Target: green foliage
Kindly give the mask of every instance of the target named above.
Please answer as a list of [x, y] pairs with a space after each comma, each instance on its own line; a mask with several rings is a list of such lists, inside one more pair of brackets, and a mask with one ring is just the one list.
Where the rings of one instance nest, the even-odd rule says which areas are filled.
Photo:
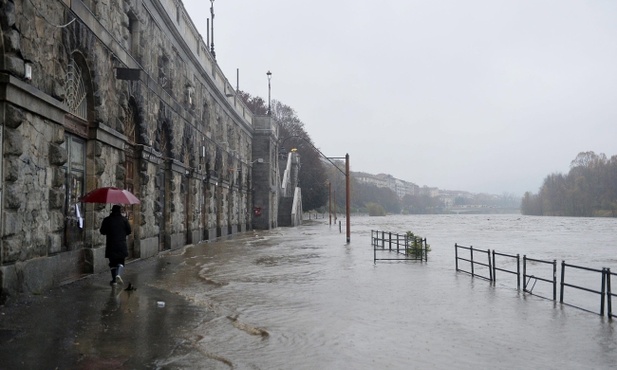
[[407, 246], [405, 251], [406, 255], [411, 256], [418, 259], [421, 259], [431, 251], [430, 245], [426, 244], [425, 240], [421, 237], [415, 235], [412, 231], [407, 231], [406, 236], [409, 244]]
[[403, 206], [406, 211], [411, 214], [421, 214], [442, 213], [442, 202], [438, 198], [429, 196], [428, 194], [423, 194], [421, 195], [405, 195], [402, 200]]
[[591, 151], [579, 153], [571, 163], [570, 170], [567, 175], [556, 173], [547, 176], [538, 194], [525, 193], [521, 205], [521, 213], [528, 215], [571, 216], [581, 216], [585, 217], [598, 216], [604, 216], [617, 217], [617, 155], [609, 159], [603, 154], [598, 155]]
[[[316, 209], [327, 203], [328, 196], [326, 185], [326, 176], [320, 153], [315, 147], [301, 120], [297, 115], [294, 109], [276, 100], [271, 100], [271, 116], [279, 125], [280, 150], [282, 155], [286, 155], [291, 149], [296, 149], [299, 155], [302, 169], [298, 176], [298, 186], [302, 188], [302, 201], [303, 209], [307, 211]], [[238, 95], [255, 115], [268, 115], [268, 102], [261, 98], [239, 90]], [[282, 156], [280, 160], [287, 160]]]
[[243, 101], [251, 111], [254, 115], [266, 115], [268, 110], [267, 103], [263, 98], [257, 96], [253, 96], [246, 92], [239, 90], [238, 93], [239, 98], [243, 100]]
[[272, 103], [272, 116], [279, 125], [280, 149], [281, 153], [287, 153], [295, 148], [300, 156], [301, 168], [298, 179], [299, 185], [302, 189], [302, 202], [304, 210], [314, 210], [326, 204], [328, 199], [327, 188], [327, 180], [325, 168], [323, 163], [324, 159], [313, 143], [311, 138], [305, 129], [304, 124], [297, 115], [294, 109], [278, 101], [274, 100]]
[[386, 211], [383, 206], [379, 204], [371, 202], [370, 202], [366, 204], [366, 206], [369, 216], [384, 216], [386, 215]]
[[[375, 203], [383, 207], [386, 213], [395, 214], [399, 214], [401, 210], [399, 197], [390, 189], [386, 188], [380, 188], [370, 184], [359, 183], [352, 174], [350, 187], [351, 205], [352, 211], [368, 212], [367, 207], [369, 203]], [[331, 184], [333, 199], [337, 210], [345, 210], [346, 181], [344, 173], [345, 171], [345, 165], [344, 161], [335, 161], [332, 163], [329, 162], [325, 163], [327, 179]]]

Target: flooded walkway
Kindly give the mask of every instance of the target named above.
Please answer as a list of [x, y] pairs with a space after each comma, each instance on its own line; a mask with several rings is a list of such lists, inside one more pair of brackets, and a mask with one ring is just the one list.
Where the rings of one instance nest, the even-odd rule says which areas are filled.
[[521, 293], [508, 287], [488, 283], [454, 271], [453, 244], [443, 235], [430, 236], [431, 231], [416, 224], [417, 231], [428, 239], [432, 249], [428, 262], [383, 262], [374, 264], [370, 238], [370, 229], [388, 229], [366, 218], [354, 220], [351, 243], [345, 245], [345, 235], [321, 221], [296, 228], [247, 233], [228, 240], [189, 247], [163, 256], [129, 264], [124, 280], [138, 288], [133, 291], [109, 288], [107, 274], [100, 274], [33, 297], [24, 297], [0, 308], [0, 368], [150, 369], [155, 368], [246, 369], [475, 369], [479, 368], [610, 369], [617, 363], [617, 338], [613, 323], [605, 318]]

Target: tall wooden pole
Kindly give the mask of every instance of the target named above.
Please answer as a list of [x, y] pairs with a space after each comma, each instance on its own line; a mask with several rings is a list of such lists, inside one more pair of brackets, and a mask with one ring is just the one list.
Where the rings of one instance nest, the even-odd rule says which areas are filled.
[[337, 213], [336, 196], [336, 189], [334, 189], [332, 193], [332, 202], [334, 206], [334, 212], [333, 210], [334, 220], [335, 225], [337, 221]]
[[332, 223], [332, 197], [331, 182], [328, 182], [329, 200], [329, 224], [331, 227]]
[[346, 239], [348, 245], [350, 242], [350, 236], [351, 232], [350, 227], [350, 167], [349, 154], [347, 153], [345, 157], [346, 171], [345, 175], [346, 179]]

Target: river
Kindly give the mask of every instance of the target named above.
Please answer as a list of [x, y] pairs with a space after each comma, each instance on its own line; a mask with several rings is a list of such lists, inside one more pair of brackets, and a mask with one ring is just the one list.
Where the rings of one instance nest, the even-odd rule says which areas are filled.
[[[593, 268], [607, 267], [617, 271], [617, 219], [536, 217], [516, 215], [403, 215], [380, 217], [351, 217], [351, 243], [345, 244], [344, 221], [341, 234], [338, 225], [328, 226], [328, 218], [314, 220], [300, 227], [251, 232], [222, 241], [197, 245], [184, 250], [182, 265], [158, 286], [187, 298], [203, 309], [204, 319], [184, 335], [193, 339], [195, 351], [169, 356], [160, 367], [192, 367], [201, 360], [204, 368], [237, 369], [471, 369], [483, 368], [502, 369], [535, 368], [549, 369], [612, 368], [617, 365], [617, 335], [612, 321], [605, 317], [516, 290], [514, 278], [501, 275], [496, 284], [455, 271], [454, 243], [537, 259], [557, 260]], [[370, 238], [372, 229], [399, 232], [411, 231], [426, 238], [431, 247], [428, 262], [374, 262]], [[583, 298], [581, 305], [597, 310], [596, 298]]]

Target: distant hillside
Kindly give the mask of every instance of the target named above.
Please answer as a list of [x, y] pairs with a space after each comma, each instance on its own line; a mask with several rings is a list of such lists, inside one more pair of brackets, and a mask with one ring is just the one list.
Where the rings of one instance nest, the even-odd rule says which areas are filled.
[[[441, 190], [437, 188], [425, 186], [421, 187], [411, 182], [399, 179], [387, 174], [375, 174], [351, 171], [351, 195], [352, 203], [351, 207], [354, 211], [368, 213], [370, 209], [375, 209], [376, 205], [383, 207], [389, 213], [405, 213], [414, 214], [437, 213], [518, 213], [520, 206], [520, 199], [512, 195], [503, 195], [475, 194], [464, 191]], [[339, 169], [344, 168], [344, 164], [337, 164], [338, 169], [331, 164], [327, 164], [328, 172], [328, 180], [332, 187], [332, 195], [338, 211], [345, 209], [345, 180]]]

